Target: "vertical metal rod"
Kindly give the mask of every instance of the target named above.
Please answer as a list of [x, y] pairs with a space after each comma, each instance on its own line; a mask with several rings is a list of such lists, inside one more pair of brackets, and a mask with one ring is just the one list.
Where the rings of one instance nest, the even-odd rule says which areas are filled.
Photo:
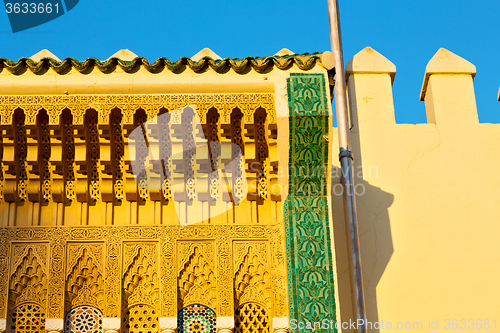
[[334, 90], [336, 111], [340, 150], [339, 157], [341, 168], [341, 178], [343, 185], [343, 190], [345, 221], [348, 232], [349, 260], [350, 265], [351, 291], [355, 319], [357, 322], [356, 331], [362, 333], [366, 333], [366, 318], [359, 243], [357, 217], [353, 176], [352, 155], [350, 137], [349, 118], [347, 106], [346, 87], [342, 46], [338, 0], [328, 0], [328, 4], [332, 52], [335, 58], [335, 85]]

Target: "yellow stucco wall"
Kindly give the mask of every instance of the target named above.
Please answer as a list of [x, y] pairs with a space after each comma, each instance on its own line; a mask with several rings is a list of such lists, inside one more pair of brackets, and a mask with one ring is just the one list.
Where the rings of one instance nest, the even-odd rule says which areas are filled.
[[[392, 63], [373, 49], [367, 47], [352, 58], [346, 66], [349, 104], [353, 122], [352, 139], [356, 180], [358, 187], [357, 203], [361, 252], [368, 322], [384, 322], [384, 328], [368, 330], [374, 332], [387, 330], [390, 321], [394, 330], [399, 322], [411, 329], [408, 323], [422, 323], [422, 327], [412, 326], [415, 331], [448, 332], [452, 327], [452, 320], [457, 319], [459, 329], [465, 318], [467, 327], [474, 324], [476, 329], [488, 319], [491, 331], [495, 331], [493, 320], [497, 319], [496, 326], [500, 330], [499, 303], [500, 287], [498, 283], [500, 254], [500, 226], [498, 222], [500, 214], [500, 177], [497, 172], [500, 161], [500, 124], [479, 124], [475, 99], [473, 81], [476, 66], [444, 49], [440, 49], [427, 65], [421, 97], [425, 102], [428, 124], [395, 124], [392, 88], [396, 68]], [[342, 202], [342, 196], [333, 194], [335, 240], [342, 321], [348, 321], [352, 316], [350, 305], [349, 276]], [[361, 166], [365, 173], [359, 173]]]

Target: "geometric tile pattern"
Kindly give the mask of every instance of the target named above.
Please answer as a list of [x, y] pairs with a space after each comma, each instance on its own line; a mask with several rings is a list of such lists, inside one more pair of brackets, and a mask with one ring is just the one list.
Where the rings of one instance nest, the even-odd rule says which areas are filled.
[[[324, 75], [318, 74], [291, 74], [287, 82], [289, 113], [289, 194], [284, 205], [286, 237], [289, 302], [289, 317], [300, 322], [320, 322], [325, 319], [335, 321], [336, 314], [330, 233], [327, 195], [328, 159], [329, 144], [327, 140], [329, 132], [328, 105]], [[326, 329], [318, 329], [314, 332], [330, 332]], [[305, 330], [291, 329], [292, 332], [305, 332]]]
[[65, 323], [65, 333], [102, 333], [102, 320], [103, 316], [102, 311], [95, 307], [86, 305], [82, 305], [76, 307], [72, 309], [66, 314]]
[[179, 310], [178, 317], [178, 333], [216, 333], [215, 325], [216, 321], [216, 316], [214, 311], [210, 308], [204, 305], [200, 304], [191, 304]]

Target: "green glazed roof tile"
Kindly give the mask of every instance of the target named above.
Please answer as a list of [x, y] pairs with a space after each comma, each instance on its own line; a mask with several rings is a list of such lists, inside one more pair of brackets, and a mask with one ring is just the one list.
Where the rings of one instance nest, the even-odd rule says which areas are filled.
[[235, 59], [227, 58], [220, 60], [215, 60], [209, 57], [204, 57], [198, 61], [193, 61], [191, 58], [183, 57], [174, 62], [162, 57], [151, 63], [146, 59], [142, 57], [137, 57], [130, 61], [124, 61], [118, 58], [114, 57], [104, 61], [91, 57], [83, 61], [79, 61], [69, 57], [59, 61], [52, 58], [44, 58], [37, 62], [31, 59], [23, 57], [16, 62], [2, 57], [0, 59], [0, 68], [5, 68], [11, 73], [16, 73], [25, 68], [29, 68], [33, 73], [38, 73], [46, 68], [53, 68], [57, 73], [61, 73], [73, 67], [80, 72], [85, 71], [94, 66], [103, 72], [109, 71], [114, 66], [120, 66], [124, 71], [129, 72], [138, 66], [144, 66], [148, 71], [153, 72], [166, 68], [171, 71], [176, 71], [186, 66], [195, 72], [199, 72], [209, 67], [218, 72], [223, 71], [226, 66], [233, 69], [236, 72], [241, 73], [250, 68], [257, 72], [261, 73], [274, 66], [279, 69], [286, 69], [295, 63], [302, 70], [307, 70], [314, 66], [316, 62], [321, 63], [321, 53], [304, 54], [299, 54], [280, 56], [252, 57], [248, 57], [241, 59], [233, 58]]

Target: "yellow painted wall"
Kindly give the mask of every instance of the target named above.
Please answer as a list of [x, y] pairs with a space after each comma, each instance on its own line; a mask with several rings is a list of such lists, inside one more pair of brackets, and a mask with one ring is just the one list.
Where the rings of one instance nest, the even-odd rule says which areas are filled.
[[[398, 322], [422, 322], [422, 328], [413, 331], [449, 332], [445, 319], [458, 320], [465, 319], [468, 326], [481, 320], [484, 330], [484, 320], [490, 319], [490, 331], [494, 331], [493, 322], [496, 318], [496, 329], [500, 331], [500, 286], [498, 282], [500, 255], [500, 177], [498, 173], [500, 162], [500, 124], [479, 124], [475, 99], [473, 81], [476, 66], [444, 49], [440, 49], [427, 65], [421, 97], [425, 102], [428, 124], [395, 124], [392, 88], [396, 68], [392, 63], [373, 49], [367, 47], [352, 58], [346, 66], [349, 105], [353, 120], [352, 140], [356, 179], [359, 194], [357, 200], [361, 253], [368, 322], [385, 322], [384, 328], [368, 330], [374, 332], [387, 330], [387, 321], [395, 328]], [[340, 309], [343, 322], [352, 318], [347, 251], [341, 196], [333, 194], [336, 254], [339, 276]], [[364, 174], [359, 173], [360, 167], [364, 168]]]

